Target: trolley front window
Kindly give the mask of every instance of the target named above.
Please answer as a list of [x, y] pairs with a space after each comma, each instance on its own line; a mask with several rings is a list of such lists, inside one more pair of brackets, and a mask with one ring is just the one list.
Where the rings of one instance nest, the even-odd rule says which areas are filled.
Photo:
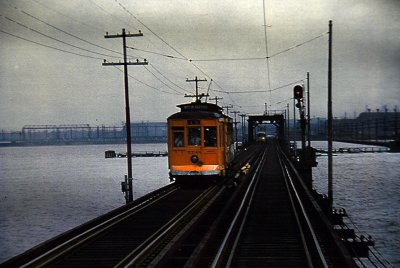
[[190, 146], [201, 146], [201, 128], [199, 127], [189, 127], [188, 130], [188, 142]]
[[183, 147], [184, 145], [184, 127], [174, 127], [172, 128], [173, 136], [173, 146], [176, 147]]
[[217, 145], [217, 128], [215, 127], [204, 127], [204, 146], [207, 147], [216, 147]]

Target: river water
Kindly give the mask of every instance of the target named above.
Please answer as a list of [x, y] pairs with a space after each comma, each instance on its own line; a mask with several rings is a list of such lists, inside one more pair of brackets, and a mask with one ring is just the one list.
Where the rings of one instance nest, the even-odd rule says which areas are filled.
[[[78, 146], [4, 147], [0, 147], [0, 263], [50, 238], [107, 212], [125, 203], [120, 184], [126, 173], [126, 158], [105, 159], [104, 154], [105, 150], [126, 151], [124, 145], [85, 145]], [[372, 235], [376, 242], [376, 247], [386, 260], [394, 266], [400, 267], [400, 170], [400, 154], [381, 153], [369, 154], [339, 154], [334, 157], [334, 206], [346, 208], [352, 219], [363, 233]], [[167, 157], [156, 157], [154, 158], [133, 158], [134, 199], [169, 183]], [[327, 177], [327, 156], [318, 157], [319, 166], [313, 171], [315, 186], [321, 193], [326, 193]], [[133, 144], [133, 151], [166, 151], [166, 144]], [[334, 143], [335, 147], [348, 147], [348, 144]], [[316, 142], [315, 147], [325, 147], [326, 143]]]

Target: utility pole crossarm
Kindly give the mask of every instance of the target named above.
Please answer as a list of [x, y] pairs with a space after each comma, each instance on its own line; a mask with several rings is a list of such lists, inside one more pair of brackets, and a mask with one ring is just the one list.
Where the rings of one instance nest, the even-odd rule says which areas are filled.
[[234, 105], [226, 105], [228, 106], [224, 106], [221, 108], [226, 109], [226, 113], [229, 117], [229, 109], [234, 107], [232, 106]]
[[102, 66], [108, 66], [125, 65], [148, 65], [148, 63], [146, 60], [142, 62], [136, 61], [138, 62], [129, 62], [125, 63], [121, 62], [116, 63], [112, 62], [104, 62], [103, 61]]
[[222, 100], [224, 98], [220, 97], [217, 97], [217, 96], [214, 98], [210, 98], [210, 100], [215, 100], [215, 104], [218, 105], [218, 100]]
[[[210, 95], [206, 94], [208, 95], [203, 94], [199, 95], [198, 90], [198, 82], [204, 82], [208, 80], [204, 79], [198, 79], [196, 75], [195, 79], [189, 80], [191, 79], [187, 79], [186, 82], [195, 82], [196, 84], [196, 92], [195, 96], [196, 98], [196, 102], [199, 102], [201, 97], [205, 96], [207, 97]], [[185, 97], [188, 97], [188, 95], [185, 95]]]
[[120, 38], [125, 36], [126, 37], [140, 37], [144, 35], [142, 34], [140, 30], [139, 33], [133, 34], [130, 33], [126, 34], [123, 30], [123, 33], [121, 34], [109, 35], [107, 31], [106, 35], [103, 37], [108, 38]]

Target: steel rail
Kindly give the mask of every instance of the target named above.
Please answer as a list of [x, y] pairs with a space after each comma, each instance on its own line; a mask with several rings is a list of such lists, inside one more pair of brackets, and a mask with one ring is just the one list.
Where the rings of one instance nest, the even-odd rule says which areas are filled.
[[226, 186], [213, 186], [194, 200], [184, 209], [145, 241], [114, 267], [140, 267], [143, 262], [147, 261], [151, 262], [150, 266], [154, 266], [162, 259], [162, 255], [166, 253], [173, 243], [172, 240], [176, 240], [186, 232], [218, 197]]
[[[286, 164], [284, 164], [278, 152], [279, 161], [284, 179], [287, 193], [297, 225], [299, 230], [303, 248], [305, 253], [307, 264], [310, 267], [328, 267], [325, 257], [323, 254], [320, 246], [303, 205], [288, 171]], [[264, 163], [266, 155], [266, 151], [265, 151], [252, 177], [252, 181], [249, 185], [241, 204], [233, 220], [215, 257], [211, 266], [214, 268], [223, 266], [225, 255], [229, 247], [230, 254], [226, 262], [225, 267], [231, 267], [235, 254], [236, 248], [245, 224], [252, 202], [253, 197], [256, 190], [256, 186], [260, 175], [260, 170]], [[314, 247], [318, 253], [318, 261], [315, 261], [309, 253], [309, 248], [310, 246]], [[306, 237], [310, 237], [305, 234], [305, 232], [311, 234], [311, 241]], [[302, 221], [306, 222], [306, 226], [303, 227]], [[228, 241], [234, 239], [233, 243]], [[299, 210], [295, 208], [299, 206]], [[305, 231], [304, 228], [308, 228]], [[239, 230], [236, 232], [233, 230]]]
[[43, 267], [49, 265], [53, 261], [62, 256], [86, 242], [91, 239], [95, 237], [119, 223], [131, 217], [144, 209], [157, 202], [176, 191], [177, 191], [178, 187], [172, 187], [165, 192], [141, 203], [107, 220], [64, 242], [50, 250], [21, 266], [22, 267]]
[[[308, 216], [302, 201], [294, 184], [291, 176], [287, 166], [282, 159], [281, 154], [283, 152], [278, 152], [278, 156], [281, 167], [285, 180], [285, 184], [287, 188], [292, 207], [298, 224], [304, 248], [306, 253], [307, 261], [310, 267], [314, 267], [312, 259], [310, 255], [308, 243], [311, 242], [317, 252], [318, 262], [317, 267], [328, 267], [326, 259], [323, 253], [316, 235], [314, 229]], [[306, 236], [304, 232], [306, 227], [308, 232], [311, 236], [311, 239], [306, 239]], [[303, 218], [307, 226], [302, 227], [299, 216]], [[300, 210], [299, 212], [296, 208], [296, 203], [299, 206]], [[293, 191], [294, 196], [291, 195]]]
[[233, 251], [232, 249], [228, 261], [229, 264], [232, 259], [234, 251], [235, 252], [234, 248], [236, 247], [238, 239], [239, 239], [245, 219], [246, 218], [242, 218], [242, 222], [239, 222], [241, 214], [245, 213], [247, 215], [250, 206], [251, 200], [254, 194], [254, 189], [260, 175], [260, 168], [264, 165], [266, 157], [266, 150], [264, 150], [263, 154], [258, 164], [249, 184], [245, 194], [239, 207], [236, 213], [220, 246], [211, 266], [213, 268], [220, 267], [223, 255], [228, 245], [228, 242], [234, 234], [233, 233], [234, 228], [240, 223], [240, 229], [236, 237], [234, 244]]
[[[285, 154], [281, 150], [281, 154], [285, 161], [289, 171], [295, 178], [297, 183], [302, 190], [303, 191], [299, 193], [302, 194], [306, 197], [302, 200], [309, 200], [308, 205], [317, 215], [318, 219], [318, 224], [317, 228], [322, 227], [323, 232], [327, 235], [323, 243], [332, 243], [335, 247], [334, 252], [331, 252], [331, 254], [337, 254], [335, 258], [337, 258], [336, 261], [340, 263], [341, 261], [343, 267], [357, 267], [357, 266], [349, 251], [343, 244], [340, 238], [335, 231], [330, 221], [325, 214], [316, 200], [315, 200], [305, 184], [304, 183], [299, 173], [295, 168], [293, 164]], [[329, 255], [327, 255], [325, 259], [329, 259]], [[318, 231], [319, 234], [322, 231]]]

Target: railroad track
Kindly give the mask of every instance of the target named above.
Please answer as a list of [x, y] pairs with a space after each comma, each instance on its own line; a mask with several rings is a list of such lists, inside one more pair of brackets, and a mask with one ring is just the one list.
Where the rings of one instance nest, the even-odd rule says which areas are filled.
[[[291, 180], [290, 174], [280, 157], [276, 148], [272, 148], [273, 143], [265, 152], [252, 178], [251, 182], [219, 249], [213, 260], [211, 267], [328, 267], [306, 213]], [[264, 167], [268, 161], [268, 168]]]
[[[192, 267], [197, 265], [193, 262], [199, 257], [200, 246], [205, 244], [204, 240], [214, 232], [211, 226], [216, 225], [225, 226], [217, 219], [219, 215], [225, 215], [221, 219], [225, 217], [227, 204], [231, 205], [235, 200], [236, 187], [230, 184], [212, 187], [194, 202], [179, 213], [171, 222], [167, 224], [165, 229], [161, 230], [148, 240], [151, 242], [143, 246], [141, 252], [134, 252], [119, 263], [116, 267]], [[243, 166], [247, 167], [257, 159], [261, 148], [255, 149], [242, 155], [242, 164], [235, 167], [237, 174], [243, 174]]]
[[[76, 228], [42, 244], [0, 265], [6, 267], [12, 266], [25, 267], [73, 267], [77, 266], [114, 267], [133, 266], [138, 267], [156, 263], [162, 261], [164, 254], [173, 248], [174, 240], [186, 237], [188, 230], [207, 214], [209, 210], [216, 207], [216, 203], [230, 194], [229, 186], [224, 185], [211, 187], [207, 189], [181, 189], [172, 184], [135, 202], [108, 214]], [[249, 160], [255, 152], [250, 151], [243, 154], [241, 158]], [[240, 170], [240, 165], [236, 165], [236, 169]]]
[[48, 250], [23, 263], [11, 262], [12, 266], [31, 267], [88, 267], [242, 267], [329, 267], [319, 244], [320, 235], [315, 232], [293, 181], [293, 172], [287, 159], [280, 156], [280, 152], [274, 143], [269, 143], [268, 148], [264, 145], [253, 147], [242, 155], [242, 162], [234, 167], [237, 171], [234, 182], [202, 189], [181, 189], [172, 185], [144, 199], [128, 209], [115, 213], [81, 232], [72, 236], [53, 247], [47, 246]]
[[8, 267], [12, 266], [25, 267], [42, 267], [46, 266], [61, 267], [84, 266], [111, 267], [116, 264], [144, 241], [189, 204], [204, 192], [204, 189], [180, 189], [173, 185], [169, 185], [137, 201], [134, 205], [126, 206], [104, 216], [100, 219], [83, 225], [44, 243], [2, 264], [1, 266]]

